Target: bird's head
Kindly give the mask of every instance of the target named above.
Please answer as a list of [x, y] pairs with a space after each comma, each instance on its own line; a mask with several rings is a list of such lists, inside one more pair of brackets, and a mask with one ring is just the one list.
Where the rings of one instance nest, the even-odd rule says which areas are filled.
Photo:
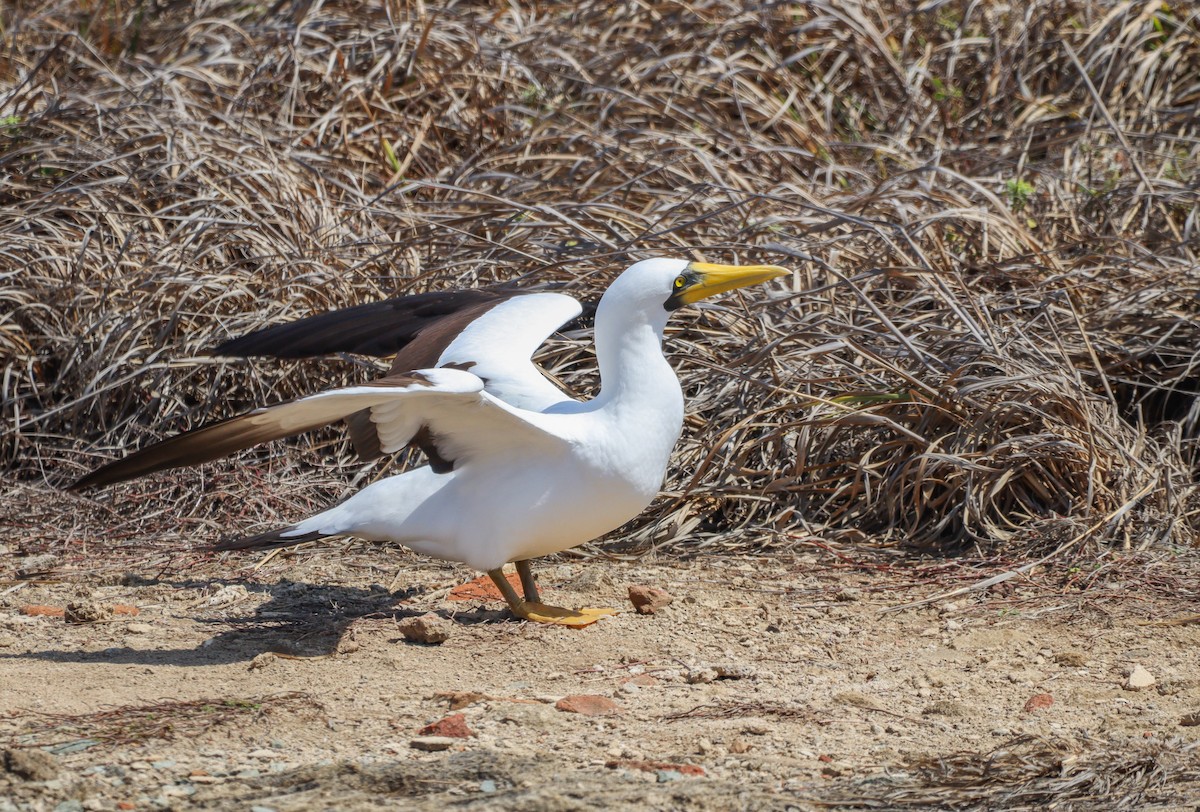
[[786, 268], [770, 265], [726, 265], [696, 262], [677, 259], [655, 258], [637, 262], [621, 274], [605, 294], [604, 300], [619, 300], [623, 308], [645, 309], [649, 314], [657, 310], [660, 315], [717, 294], [738, 288], [760, 283], [790, 273]]

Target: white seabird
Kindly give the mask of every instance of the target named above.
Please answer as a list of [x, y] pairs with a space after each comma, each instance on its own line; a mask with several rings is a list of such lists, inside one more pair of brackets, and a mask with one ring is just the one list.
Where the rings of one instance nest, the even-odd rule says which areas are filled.
[[[719, 293], [788, 274], [778, 266], [732, 266], [654, 258], [633, 264], [606, 290], [595, 312], [595, 343], [601, 383], [600, 393], [591, 401], [572, 400], [542, 375], [529, 358], [552, 332], [581, 313], [580, 303], [563, 293], [507, 293], [469, 298], [395, 344], [406, 344], [388, 376], [361, 385], [339, 388], [266, 407], [170, 438], [96, 470], [70, 486], [74, 490], [110, 484], [160, 470], [208, 461], [256, 444], [293, 435], [345, 418], [366, 457], [418, 445], [428, 452], [432, 464], [374, 482], [340, 504], [288, 527], [216, 546], [219, 550], [285, 546], [335, 535], [400, 542], [421, 553], [463, 563], [488, 573], [517, 617], [543, 622], [582, 626], [613, 609], [569, 610], [540, 603], [528, 561], [594, 540], [638, 515], [656, 497], [682, 426], [684, 408], [682, 390], [660, 347], [671, 311]], [[525, 597], [521, 598], [502, 575], [503, 564], [516, 563]], [[350, 310], [376, 309], [360, 320], [379, 326], [379, 305]], [[344, 313], [324, 322], [334, 327], [355, 321]], [[417, 369], [405, 362], [432, 355]]]

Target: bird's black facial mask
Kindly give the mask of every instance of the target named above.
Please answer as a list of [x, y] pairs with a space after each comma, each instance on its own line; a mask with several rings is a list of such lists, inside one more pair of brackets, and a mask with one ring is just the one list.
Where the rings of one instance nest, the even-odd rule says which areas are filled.
[[672, 287], [672, 292], [670, 296], [664, 303], [664, 308], [668, 311], [673, 311], [689, 303], [684, 297], [687, 292], [700, 282], [698, 274], [688, 268], [673, 280]]
[[740, 266], [693, 262], [688, 264], [684, 270], [672, 283], [672, 293], [664, 303], [664, 309], [671, 311], [714, 295], [738, 288], [759, 283], [791, 273], [787, 269], [771, 265]]

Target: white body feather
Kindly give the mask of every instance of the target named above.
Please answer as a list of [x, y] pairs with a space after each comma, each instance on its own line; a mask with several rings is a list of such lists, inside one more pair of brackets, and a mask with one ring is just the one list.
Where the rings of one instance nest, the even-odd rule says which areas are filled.
[[[427, 388], [409, 386], [386, 395], [375, 388], [372, 415], [386, 450], [399, 450], [422, 424], [431, 428], [445, 457], [456, 460], [456, 470], [440, 475], [425, 467], [373, 483], [339, 505], [290, 527], [283, 537], [338, 534], [401, 542], [424, 554], [491, 571], [507, 562], [556, 553], [603, 535], [638, 515], [656, 497], [682, 426], [683, 397], [676, 377], [661, 353], [661, 341], [668, 314], [663, 306], [672, 280], [687, 264], [676, 260], [650, 260], [631, 267], [606, 292], [596, 316], [596, 337], [602, 384], [601, 394], [588, 403], [570, 400], [539, 373], [528, 357], [551, 331], [580, 312], [575, 300], [558, 294], [540, 294], [506, 302], [475, 322], [444, 352], [440, 363], [470, 364], [469, 372], [458, 369], [421, 370], [431, 383]], [[539, 406], [533, 410], [512, 405], [513, 401]]]

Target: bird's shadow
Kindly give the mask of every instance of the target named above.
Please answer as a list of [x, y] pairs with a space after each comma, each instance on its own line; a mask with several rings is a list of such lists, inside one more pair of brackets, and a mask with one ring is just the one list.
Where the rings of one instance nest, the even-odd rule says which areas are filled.
[[[320, 658], [338, 653], [356, 623], [363, 620], [393, 621], [424, 614], [429, 610], [400, 604], [419, 593], [411, 589], [392, 593], [380, 587], [369, 589], [282, 581], [275, 584], [238, 583], [246, 589], [245, 599], [252, 599], [250, 593], [266, 593], [271, 597], [241, 617], [229, 613], [232, 607], [206, 606], [203, 599], [192, 606], [190, 622], [221, 629], [192, 648], [167, 649], [153, 646], [154, 636], [146, 636], [147, 648], [111, 647], [96, 651], [54, 649], [0, 654], [0, 660], [31, 659], [62, 663], [164, 666], [212, 666], [251, 661], [264, 652], [291, 658]], [[463, 612], [440, 611], [436, 613], [460, 625], [501, 622], [509, 618], [506, 612], [471, 606]], [[237, 584], [221, 579], [184, 581], [138, 579], [138, 586], [170, 586], [219, 594], [221, 588]], [[409, 644], [397, 630], [392, 641], [397, 645]]]

